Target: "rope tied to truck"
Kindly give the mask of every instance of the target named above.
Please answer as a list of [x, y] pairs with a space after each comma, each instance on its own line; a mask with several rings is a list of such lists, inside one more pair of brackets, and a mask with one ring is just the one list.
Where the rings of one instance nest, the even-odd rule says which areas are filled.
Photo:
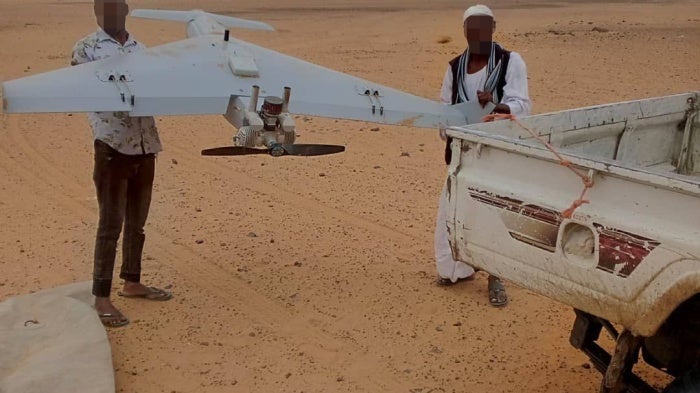
[[536, 139], [541, 143], [556, 156], [560, 164], [570, 170], [579, 177], [581, 178], [584, 188], [578, 199], [574, 200], [569, 208], [565, 209], [562, 213], [562, 218], [571, 218], [578, 207], [589, 202], [585, 197], [588, 190], [594, 186], [594, 182], [592, 177], [576, 168], [554, 148], [550, 143], [528, 127], [523, 124], [512, 114], [489, 114], [481, 120], [485, 122], [490, 122], [496, 120], [510, 120], [529, 133], [532, 137]]

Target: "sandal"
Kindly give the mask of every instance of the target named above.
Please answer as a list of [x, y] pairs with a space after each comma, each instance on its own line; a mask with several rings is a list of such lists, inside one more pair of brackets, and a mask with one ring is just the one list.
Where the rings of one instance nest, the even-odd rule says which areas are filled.
[[490, 304], [495, 307], [502, 307], [508, 304], [508, 299], [505, 288], [501, 280], [497, 277], [493, 276], [489, 276], [488, 282], [489, 300]]
[[471, 274], [473, 275], [464, 278], [460, 278], [456, 280], [458, 281], [453, 282], [450, 278], [440, 277], [436, 280], [436, 284], [439, 286], [451, 286], [463, 281], [470, 281], [474, 280], [475, 276], [475, 274]]
[[154, 287], [148, 287], [149, 292], [140, 294], [129, 294], [119, 291], [118, 295], [125, 298], [139, 298], [148, 300], [159, 301], [165, 301], [169, 300], [173, 297], [173, 293]]
[[129, 324], [129, 319], [122, 315], [117, 315], [109, 313], [105, 313], [103, 314], [98, 314], [99, 319], [105, 327], [114, 328], [125, 326]]

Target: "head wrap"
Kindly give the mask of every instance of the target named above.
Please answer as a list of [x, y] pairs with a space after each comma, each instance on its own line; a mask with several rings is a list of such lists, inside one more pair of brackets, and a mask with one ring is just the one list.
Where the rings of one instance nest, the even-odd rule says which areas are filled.
[[464, 12], [463, 19], [463, 24], [467, 19], [468, 17], [473, 16], [489, 16], [495, 19], [493, 13], [490, 8], [484, 5], [478, 4], [480, 5], [475, 5], [470, 7]]

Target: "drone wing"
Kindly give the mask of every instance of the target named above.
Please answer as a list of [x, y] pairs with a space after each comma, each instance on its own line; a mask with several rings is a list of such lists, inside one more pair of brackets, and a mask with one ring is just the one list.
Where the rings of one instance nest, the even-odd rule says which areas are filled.
[[477, 103], [468, 103], [452, 106], [433, 101], [311, 63], [242, 41], [235, 41], [255, 64], [259, 71], [259, 77], [253, 80], [266, 94], [281, 95], [283, 86], [292, 87], [292, 96], [288, 110], [293, 113], [326, 117], [358, 120], [389, 124], [396, 124], [420, 127], [437, 127], [441, 125], [460, 125], [478, 122], [493, 109], [493, 105], [482, 109]]
[[212, 37], [198, 37], [143, 50], [139, 52], [117, 56], [3, 83], [4, 109], [8, 113], [25, 112], [72, 112], [125, 111], [134, 116], [152, 115], [217, 114], [224, 113], [231, 95], [235, 93], [236, 80], [226, 66], [226, 52], [214, 44]]
[[3, 83], [3, 109], [7, 113], [30, 112], [73, 112], [124, 111], [133, 116], [164, 115], [225, 114], [232, 98], [239, 97], [245, 99], [251, 95], [252, 85], [261, 86], [261, 96], [281, 95], [284, 86], [292, 87], [292, 97], [289, 108], [291, 113], [422, 127], [436, 127], [440, 125], [461, 125], [476, 122], [492, 109], [469, 103], [453, 106], [445, 105], [326, 68], [239, 40], [224, 41], [221, 36], [206, 35], [155, 47], [139, 52], [110, 58]]

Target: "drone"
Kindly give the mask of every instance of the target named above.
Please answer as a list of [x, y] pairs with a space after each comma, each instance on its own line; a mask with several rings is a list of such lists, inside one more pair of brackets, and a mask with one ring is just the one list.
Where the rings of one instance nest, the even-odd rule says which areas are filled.
[[220, 114], [237, 129], [233, 145], [203, 150], [201, 155], [224, 156], [268, 154], [274, 157], [287, 156], [314, 156], [344, 152], [344, 147], [336, 145], [296, 144], [296, 126], [293, 114], [335, 118], [417, 127], [434, 128], [476, 123], [491, 110], [472, 102], [454, 105], [446, 105], [285, 55], [232, 37], [229, 29], [236, 28], [275, 30], [266, 23], [200, 11], [140, 10], [131, 12], [132, 17], [181, 22], [187, 23], [187, 39], [97, 61], [26, 77], [2, 83], [3, 109], [5, 113], [127, 112], [131, 117], [169, 115], [203, 115]]

